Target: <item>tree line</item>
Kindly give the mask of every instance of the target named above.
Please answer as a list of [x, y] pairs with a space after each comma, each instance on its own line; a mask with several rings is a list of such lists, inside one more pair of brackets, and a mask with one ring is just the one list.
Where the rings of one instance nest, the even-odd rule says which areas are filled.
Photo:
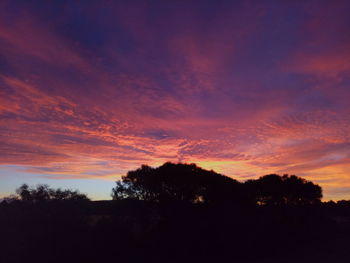
[[263, 176], [255, 180], [249, 180], [243, 183], [231, 178], [215, 172], [206, 170], [199, 167], [195, 164], [184, 164], [180, 163], [176, 164], [168, 162], [159, 167], [155, 168], [145, 165], [135, 171], [130, 171], [118, 181], [116, 187], [112, 191], [112, 196], [114, 200], [130, 199], [161, 202], [170, 201], [177, 201], [193, 203], [216, 204], [229, 203], [251, 204], [266, 205], [288, 205], [315, 204], [320, 202], [322, 197], [322, 188], [318, 185], [297, 176], [286, 174], [282, 176], [275, 174], [271, 174]]
[[[310, 205], [320, 203], [322, 196], [322, 187], [298, 176], [285, 174], [281, 176], [276, 174], [269, 174], [256, 179], [248, 180], [244, 182], [240, 182], [230, 177], [217, 173], [212, 170], [206, 170], [194, 164], [174, 163], [167, 162], [160, 166], [155, 168], [145, 165], [138, 169], [129, 172], [118, 181], [112, 191], [112, 196], [113, 200], [135, 200], [155, 202], [185, 202], [193, 204], [204, 204], [217, 205], [231, 203], [231, 204], [252, 205], [273, 205], [277, 206], [286, 205]], [[90, 199], [86, 195], [76, 190], [60, 189], [55, 189], [51, 188], [47, 185], [39, 185], [36, 187], [30, 187], [26, 184], [22, 184], [16, 191], [17, 195], [10, 197], [4, 200], [21, 200], [27, 202], [60, 201], [85, 201]]]
[[290, 262], [349, 262], [350, 258], [347, 245], [350, 241], [350, 201], [328, 202], [321, 202], [322, 190], [320, 186], [298, 176], [270, 174], [256, 179], [241, 182], [213, 171], [203, 169], [194, 164], [166, 163], [156, 168], [145, 165], [136, 170], [130, 171], [117, 182], [111, 193], [113, 200], [99, 201], [91, 201], [85, 194], [75, 190], [52, 188], [46, 185], [31, 187], [25, 184], [18, 188], [15, 195], [11, 196], [0, 203], [0, 262], [12, 263], [29, 262], [71, 263], [82, 262], [94, 263], [101, 262], [150, 262], [154, 263], [197, 262], [236, 262], [247, 263], [268, 262], [273, 263]]

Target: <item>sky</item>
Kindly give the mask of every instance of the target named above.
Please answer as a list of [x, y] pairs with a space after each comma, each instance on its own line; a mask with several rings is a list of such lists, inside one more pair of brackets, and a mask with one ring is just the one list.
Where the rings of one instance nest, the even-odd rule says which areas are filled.
[[76, 188], [95, 200], [110, 199], [111, 188], [121, 176], [143, 164], [158, 166], [167, 161], [196, 163], [200, 166], [243, 181], [271, 173], [299, 175], [322, 186], [325, 200], [350, 199], [350, 2], [338, 0], [294, 1], [222, 1], [218, 0], [176, 1], [89, 1], [41, 1], [1, 0], [0, 5], [0, 197], [10, 194], [22, 183], [34, 184], [45, 183], [53, 187]]

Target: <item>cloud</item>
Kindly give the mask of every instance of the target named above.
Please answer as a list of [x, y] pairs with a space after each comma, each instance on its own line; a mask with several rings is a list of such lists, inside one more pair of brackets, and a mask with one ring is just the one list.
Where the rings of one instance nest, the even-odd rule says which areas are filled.
[[223, 2], [214, 6], [200, 5], [196, 2], [178, 3], [145, 2], [141, 3], [121, 3], [105, 2], [101, 5], [89, 1], [78, 10], [71, 4], [64, 5], [20, 6], [5, 0], [0, 11], [0, 47], [3, 52], [0, 58], [0, 157], [0, 164], [24, 166], [27, 173], [53, 178], [95, 178], [113, 180], [142, 164], [159, 165], [166, 161], [195, 162], [202, 166], [243, 180], [269, 173], [296, 173], [320, 183], [325, 189], [327, 197], [349, 196], [350, 191], [346, 192], [349, 180], [350, 107], [348, 102], [350, 81], [347, 24], [348, 4], [316, 4], [312, 2], [270, 6], [243, 2]]

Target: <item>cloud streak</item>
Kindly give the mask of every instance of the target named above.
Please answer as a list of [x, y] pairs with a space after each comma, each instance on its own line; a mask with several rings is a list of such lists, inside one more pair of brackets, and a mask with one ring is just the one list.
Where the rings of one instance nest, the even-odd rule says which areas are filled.
[[350, 7], [347, 3], [326, 1], [323, 5], [312, 1], [289, 4], [220, 1], [215, 5], [206, 2], [170, 3], [154, 2], [130, 3], [102, 1], [101, 6], [90, 0], [83, 6], [62, 3], [33, 5], [2, 1], [0, 15], [0, 164], [7, 168], [11, 165], [24, 173], [62, 180], [90, 178], [113, 180], [142, 164], [159, 165], [166, 161], [196, 162], [200, 165], [242, 180], [256, 177], [268, 173], [295, 173], [319, 183], [324, 187], [326, 199], [350, 198], [350, 103], [350, 77], [348, 25], [347, 11]]

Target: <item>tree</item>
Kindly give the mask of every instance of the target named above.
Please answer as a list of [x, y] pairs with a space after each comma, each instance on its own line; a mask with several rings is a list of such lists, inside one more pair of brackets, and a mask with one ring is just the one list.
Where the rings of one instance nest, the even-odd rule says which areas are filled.
[[40, 184], [35, 187], [30, 187], [26, 184], [22, 184], [16, 191], [19, 200], [29, 202], [38, 203], [36, 202], [59, 201], [84, 201], [89, 200], [87, 196], [83, 194], [76, 190], [74, 191], [68, 189], [64, 190], [60, 189], [61, 188], [55, 189], [51, 188], [47, 185]]
[[24, 201], [32, 201], [32, 197], [30, 189], [29, 191], [29, 186], [26, 184], [21, 185], [17, 190], [16, 188], [16, 193], [18, 194], [20, 199]]
[[208, 203], [212, 203], [225, 202], [229, 200], [235, 200], [239, 193], [240, 183], [233, 179], [214, 172], [203, 169], [193, 164], [186, 164], [180, 163], [176, 164], [168, 162], [157, 168], [153, 168], [143, 164], [139, 169], [133, 171], [129, 171], [126, 176], [123, 176], [121, 181], [116, 182], [116, 187], [112, 189], [112, 196], [114, 200], [127, 199], [133, 199], [153, 201], [183, 201], [193, 203], [199, 202]]
[[308, 204], [312, 204], [320, 202], [322, 195], [322, 188], [315, 184], [300, 177], [293, 175], [287, 175], [280, 176], [276, 174], [270, 174], [262, 177], [256, 180], [249, 180], [245, 182], [246, 191], [250, 193], [250, 197], [258, 204], [263, 205], [289, 205]]

